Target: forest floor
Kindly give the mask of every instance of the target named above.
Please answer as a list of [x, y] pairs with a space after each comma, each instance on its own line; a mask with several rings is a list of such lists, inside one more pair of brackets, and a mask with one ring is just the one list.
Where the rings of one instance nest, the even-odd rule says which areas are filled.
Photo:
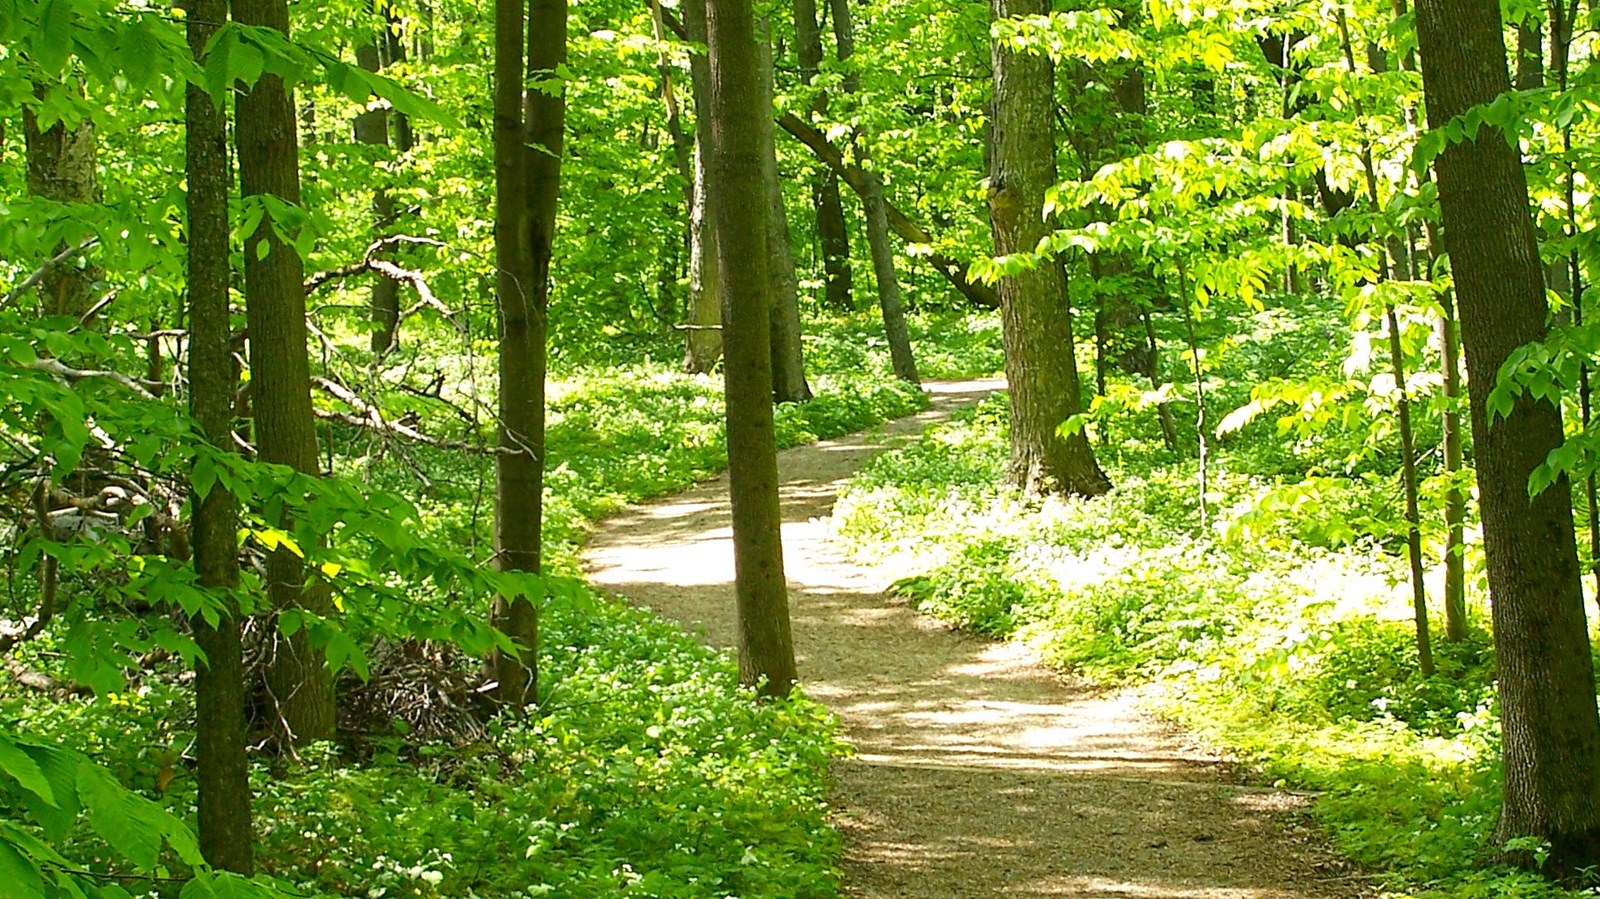
[[[839, 486], [872, 456], [1005, 386], [997, 380], [929, 384], [932, 408], [871, 432], [787, 450], [779, 455], [785, 560], [799, 669], [805, 692], [835, 711], [856, 754], [836, 765], [835, 818], [846, 838], [845, 893], [854, 897], [1114, 897], [1194, 899], [1343, 899], [1358, 894], [1363, 880], [1340, 864], [1309, 822], [1303, 796], [1241, 784], [1232, 768], [1180, 732], [1143, 711], [1136, 691], [1103, 689], [1050, 672], [1020, 647], [960, 633], [917, 613], [887, 591], [899, 571], [853, 563], [830, 537], [827, 521]], [[673, 619], [723, 648], [734, 644], [733, 573], [726, 476], [677, 495], [633, 508], [600, 524], [583, 554], [592, 582]]]

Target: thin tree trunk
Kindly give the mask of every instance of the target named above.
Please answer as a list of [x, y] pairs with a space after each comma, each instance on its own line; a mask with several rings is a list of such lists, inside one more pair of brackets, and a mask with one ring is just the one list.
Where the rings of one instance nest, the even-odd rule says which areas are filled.
[[768, 115], [761, 83], [751, 6], [743, 0], [710, 0], [707, 23], [711, 76], [711, 162], [718, 189], [711, 203], [722, 241], [721, 274], [727, 293], [725, 328], [727, 431], [741, 681], [771, 696], [787, 696], [796, 680], [782, 552], [771, 382], [771, 365], [765, 210], [747, 200], [763, 191], [764, 121]]
[[[212, 866], [249, 876], [254, 869], [251, 793], [248, 776], [245, 681], [239, 609], [231, 593], [239, 584], [237, 516], [232, 493], [218, 483], [205, 495], [192, 496], [191, 545], [199, 585], [219, 596], [222, 608], [214, 625], [201, 614], [192, 619], [194, 638], [205, 658], [197, 664], [195, 686], [199, 842], [203, 855]], [[237, 383], [231, 348], [227, 133], [225, 108], [192, 82], [186, 88], [186, 183], [190, 411], [211, 446], [221, 452], [232, 452], [232, 406]], [[205, 46], [227, 16], [227, 0], [189, 0], [185, 21], [189, 47], [197, 61], [203, 61]]]
[[[1083, 431], [1063, 437], [1058, 430], [1065, 421], [1083, 411], [1064, 270], [1056, 260], [1044, 260], [1027, 271], [1001, 279], [999, 286], [1011, 410], [1009, 481], [1026, 490], [1097, 496], [1109, 491], [1111, 484], [1098, 465]], [[997, 40], [992, 47], [995, 103], [988, 202], [996, 256], [1033, 252], [1050, 228], [1043, 215], [1046, 191], [1057, 183], [1055, 162], [1053, 68], [1047, 56], [1018, 51]], [[991, 0], [993, 19], [1045, 14], [1050, 6], [1045, 0]]]
[[[1159, 393], [1165, 384], [1162, 366], [1160, 345], [1154, 328], [1152, 316], [1149, 309], [1142, 309], [1141, 313], [1150, 356], [1149, 373], [1153, 391]], [[1164, 400], [1157, 404], [1158, 417], [1164, 440], [1164, 444], [1169, 451], [1177, 451], [1179, 444], [1177, 428], [1169, 403]]]
[[865, 173], [866, 190], [863, 196], [867, 221], [867, 229], [876, 276], [880, 308], [895, 375], [908, 383], [920, 385], [921, 381], [913, 354], [903, 301], [895, 268], [895, 251], [890, 242], [885, 201], [881, 180], [877, 173], [869, 171]]
[[[821, 173], [812, 184], [812, 194], [816, 214], [818, 240], [824, 267], [824, 303], [829, 309], [848, 310], [852, 308], [852, 273], [849, 261], [848, 229], [841, 200], [837, 174], [829, 170]], [[800, 81], [810, 86], [818, 74], [823, 53], [816, 0], [794, 0], [793, 7], [796, 50]], [[814, 120], [825, 119], [829, 103], [826, 91], [819, 88], [811, 99], [809, 113]]]
[[[882, 177], [871, 169], [868, 149], [859, 143], [860, 133], [853, 130], [850, 138], [862, 182], [861, 198], [863, 202], [869, 248], [878, 290], [879, 306], [896, 376], [913, 384], [920, 384], [905, 316], [905, 305], [895, 269], [895, 250], [890, 240], [886, 198]], [[852, 14], [848, 0], [829, 0], [839, 63], [845, 73], [840, 83], [847, 102], [853, 105], [859, 89], [859, 76], [854, 67], [855, 42]]]
[[[782, 187], [777, 164], [772, 117], [763, 115], [763, 184], [767, 202], [768, 275], [771, 282], [772, 307], [770, 339], [773, 375], [773, 397], [775, 402], [804, 403], [813, 397], [805, 376], [797, 275]], [[760, 73], [767, 109], [771, 109], [774, 86], [772, 54], [766, 19], [758, 26]]]
[[[687, 324], [685, 369], [692, 373], [709, 373], [714, 369], [723, 352], [722, 313], [723, 304], [719, 244], [715, 218], [710, 212], [719, 187], [710, 176], [710, 101], [712, 88], [708, 61], [704, 55], [694, 54], [690, 61], [695, 117], [695, 137], [693, 199], [690, 220], [690, 268], [689, 313]], [[685, 0], [681, 6], [688, 40], [702, 44], [706, 43], [706, 0]]]
[[[287, 465], [305, 474], [319, 475], [318, 448], [310, 391], [303, 262], [295, 250], [279, 240], [266, 220], [244, 241], [245, 277], [256, 447], [261, 461]], [[276, 75], [266, 75], [237, 98], [236, 138], [241, 186], [245, 197], [268, 195], [293, 205], [300, 202], [297, 129], [292, 94]], [[290, 636], [277, 635], [266, 678], [279, 716], [274, 723], [291, 746], [333, 737], [336, 721], [334, 682], [321, 651], [312, 649], [305, 630]], [[274, 610], [302, 607], [322, 616], [333, 612], [325, 587], [308, 582], [301, 558], [285, 548], [269, 554], [265, 569]], [[242, 24], [268, 27], [288, 35], [287, 0], [233, 0], [233, 18]]]
[[[394, 347], [399, 319], [399, 281], [380, 275], [373, 283], [368, 299], [373, 330], [370, 344], [372, 352], [380, 355]], [[373, 103], [354, 119], [354, 138], [359, 143], [387, 149], [390, 144], [389, 114], [387, 108], [379, 103]], [[394, 214], [395, 204], [385, 185], [380, 182], [374, 188], [372, 203], [374, 226], [380, 235], [390, 224]], [[379, 73], [385, 65], [381, 43], [386, 39], [384, 35], [376, 35], [372, 43], [356, 48], [357, 65], [370, 72]]]
[[1186, 263], [1181, 256], [1177, 263], [1181, 299], [1188, 347], [1192, 363], [1196, 396], [1196, 417], [1198, 480], [1198, 506], [1202, 533], [1209, 531], [1209, 419], [1202, 364], [1197, 337], [1191, 287], [1188, 276]]
[[[1405, 377], [1404, 356], [1397, 315], [1392, 304], [1385, 300], [1383, 310], [1389, 333], [1391, 369], [1397, 389], [1396, 414], [1401, 444], [1401, 476], [1405, 500], [1405, 516], [1407, 524], [1407, 550], [1413, 599], [1416, 642], [1421, 673], [1426, 677], [1435, 674], [1422, 557], [1419, 493], [1415, 460], [1415, 446], [1408, 388]], [[1371, 147], [1364, 144], [1360, 150], [1369, 206], [1375, 216], [1383, 210]], [[1359, 78], [1346, 10], [1341, 6], [1336, 15], [1343, 52], [1350, 77]], [[1400, 263], [1402, 253], [1397, 246], [1398, 238], [1392, 238], [1388, 244], [1378, 275], [1379, 284], [1393, 280], [1394, 266]], [[1353, 109], [1358, 119], [1365, 118], [1364, 104], [1358, 98]]]
[[[566, 58], [567, 0], [531, 0], [526, 26], [528, 89], [518, 98], [522, 106], [520, 138], [514, 152], [521, 153], [526, 182], [523, 215], [527, 243], [526, 278], [520, 290], [501, 296], [500, 410], [503, 446], [519, 448], [520, 452], [497, 456], [497, 559], [502, 571], [537, 573], [542, 569], [543, 484], [545, 465], [545, 382], [547, 363], [547, 314], [565, 127], [564, 87], [555, 79]], [[497, 653], [492, 660], [497, 702], [519, 710], [537, 697], [538, 596], [497, 597], [491, 609], [491, 623], [520, 645], [515, 656]], [[505, 97], [496, 94], [497, 105], [511, 101], [509, 85]]]
[[[1578, 221], [1576, 167], [1573, 155], [1573, 126], [1570, 122], [1563, 129], [1563, 175], [1566, 218], [1564, 226], [1565, 237], [1574, 244], [1566, 261], [1553, 263], [1551, 272], [1562, 272], [1565, 284], [1551, 283], [1558, 290], [1568, 288], [1574, 325], [1581, 329], [1584, 322], [1584, 283], [1581, 254], [1577, 245], [1580, 229]], [[1551, 57], [1558, 89], [1563, 92], [1569, 89], [1572, 40], [1577, 10], [1576, 3], [1569, 4], [1564, 0], [1553, 0], [1549, 5], [1552, 23]], [[1596, 601], [1600, 604], [1600, 506], [1596, 475], [1591, 473], [1583, 480], [1591, 571], [1596, 580]], [[1593, 401], [1590, 367], [1580, 362], [1579, 378], [1580, 423], [1586, 432], [1593, 419]]]
[[1449, 643], [1465, 640], [1468, 630], [1465, 597], [1465, 526], [1467, 492], [1456, 483], [1463, 468], [1463, 447], [1461, 417], [1458, 407], [1461, 395], [1460, 358], [1460, 335], [1453, 292], [1448, 291], [1442, 297], [1443, 309], [1439, 322], [1443, 375], [1442, 394], [1444, 401], [1442, 448], [1444, 459], [1444, 474], [1449, 481], [1444, 500], [1444, 520], [1447, 534], [1444, 552], [1445, 576], [1444, 584], [1445, 638]]
[[[1515, 349], [1546, 337], [1547, 300], [1521, 157], [1499, 128], [1485, 125], [1474, 139], [1447, 145], [1435, 162], [1446, 246], [1452, 259], [1466, 359], [1485, 551], [1492, 606], [1502, 728], [1503, 809], [1495, 837], [1500, 844], [1518, 836], [1548, 841], [1544, 871], [1564, 875], [1600, 863], [1600, 724], [1572, 519], [1570, 485], [1566, 476], [1530, 499], [1528, 478], [1564, 440], [1560, 410], [1552, 403], [1523, 394], [1505, 416], [1490, 414], [1488, 401], [1499, 371]], [[1510, 90], [1499, 3], [1494, 0], [1417, 0], [1416, 17], [1430, 126], [1437, 128]], [[1532, 865], [1531, 853], [1513, 853], [1519, 861]]]
[[[529, 337], [533, 283], [529, 163], [524, 126], [524, 52], [527, 23], [525, 0], [494, 0], [493, 152], [496, 178], [495, 221], [496, 290], [500, 321], [499, 348], [499, 446], [514, 451], [496, 456], [495, 566], [508, 572], [537, 570], [540, 563], [539, 526], [524, 512], [536, 480], [528, 414], [536, 388], [532, 384]], [[497, 597], [491, 607], [490, 622], [520, 644], [517, 652], [491, 651], [487, 666], [495, 699], [500, 703], [518, 709], [535, 696], [536, 685], [536, 645], [527, 641], [528, 630], [537, 625], [536, 615], [529, 613], [533, 597]]]

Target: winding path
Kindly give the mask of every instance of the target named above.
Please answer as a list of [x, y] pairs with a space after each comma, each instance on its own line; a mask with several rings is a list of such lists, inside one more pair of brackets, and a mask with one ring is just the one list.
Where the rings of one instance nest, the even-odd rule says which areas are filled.
[[[1173, 897], [1177, 899], [1340, 899], [1356, 892], [1308, 827], [1301, 800], [1290, 794], [1235, 785], [1215, 758], [1138, 710], [1130, 694], [1063, 681], [1015, 647], [952, 632], [885, 594], [895, 573], [854, 564], [829, 540], [826, 520], [841, 484], [872, 456], [1004, 386], [1001, 381], [928, 384], [934, 407], [876, 431], [785, 451], [780, 456], [784, 544], [799, 667], [806, 692], [835, 711], [858, 754], [836, 766], [835, 817], [847, 837], [846, 894], [874, 899], [971, 899], [975, 897]], [[725, 476], [678, 495], [631, 509], [601, 524], [585, 549], [591, 581], [680, 622], [724, 648], [733, 644], [732, 556]]]

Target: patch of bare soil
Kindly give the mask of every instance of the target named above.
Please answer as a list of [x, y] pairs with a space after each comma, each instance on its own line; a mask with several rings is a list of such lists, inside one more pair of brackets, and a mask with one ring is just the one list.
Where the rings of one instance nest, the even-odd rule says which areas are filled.
[[[847, 837], [846, 894], [859, 897], [1173, 897], [1177, 899], [1290, 899], [1352, 896], [1360, 881], [1343, 870], [1310, 829], [1302, 797], [1232, 783], [1223, 764], [1170, 727], [1140, 712], [1131, 692], [1102, 690], [1062, 680], [1020, 649], [951, 631], [886, 594], [893, 574], [851, 562], [829, 538], [827, 523], [839, 486], [873, 455], [1005, 385], [990, 381], [928, 385], [934, 408], [873, 432], [788, 450], [780, 455], [785, 558], [800, 671], [806, 693], [833, 708], [858, 754], [836, 766], [835, 817]], [[637, 507], [603, 523], [589, 542], [584, 559], [593, 582], [681, 623], [722, 648], [733, 644], [732, 553], [725, 476], [673, 497]]]

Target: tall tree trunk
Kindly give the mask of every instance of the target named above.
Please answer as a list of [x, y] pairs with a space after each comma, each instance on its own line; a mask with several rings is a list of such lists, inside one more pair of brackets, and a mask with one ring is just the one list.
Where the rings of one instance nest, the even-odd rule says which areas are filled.
[[[1044, 260], [1027, 271], [1000, 279], [999, 290], [1011, 409], [1009, 480], [1024, 489], [1094, 496], [1106, 493], [1111, 485], [1097, 463], [1084, 432], [1061, 437], [1058, 426], [1083, 410], [1064, 271], [1055, 260]], [[1055, 162], [1053, 68], [1047, 56], [1019, 52], [998, 41], [993, 44], [994, 109], [988, 201], [996, 256], [1033, 252], [1050, 228], [1043, 216], [1046, 191], [1057, 183]], [[993, 19], [1047, 14], [1050, 5], [1046, 0], [990, 0]]]
[[[199, 840], [204, 857], [212, 866], [250, 876], [254, 869], [251, 791], [248, 779], [245, 682], [239, 609], [231, 594], [239, 585], [237, 518], [233, 495], [219, 483], [206, 494], [192, 496], [191, 542], [197, 578], [202, 587], [219, 595], [223, 606], [214, 625], [201, 614], [192, 619], [194, 639], [206, 658], [197, 664], [195, 686]], [[227, 134], [225, 108], [192, 82], [186, 89], [186, 183], [190, 411], [211, 446], [220, 452], [232, 452], [232, 411], [237, 382], [231, 348]], [[189, 0], [185, 21], [189, 47], [195, 59], [203, 62], [205, 46], [227, 16], [227, 0]]]
[[[33, 196], [61, 203], [76, 204], [98, 203], [101, 199], [97, 168], [97, 144], [93, 123], [86, 119], [70, 130], [61, 120], [42, 131], [32, 111], [24, 105], [23, 114], [27, 188]], [[50, 269], [38, 282], [43, 314], [80, 318], [92, 312], [94, 286], [104, 274], [98, 266], [68, 260]], [[54, 254], [60, 254], [69, 248], [63, 243], [54, 248]]]
[[[895, 250], [890, 240], [886, 198], [882, 178], [870, 168], [869, 151], [858, 143], [860, 134], [853, 130], [850, 139], [861, 175], [862, 185], [860, 196], [863, 202], [869, 248], [878, 290], [880, 310], [896, 376], [911, 383], [920, 385], [905, 317], [905, 306], [895, 269]], [[845, 72], [840, 84], [852, 111], [859, 88], [859, 75], [854, 69], [855, 42], [852, 12], [848, 0], [829, 0], [839, 63]]]
[[[848, 310], [852, 308], [852, 274], [849, 258], [848, 228], [845, 220], [837, 174], [829, 170], [819, 174], [811, 186], [816, 215], [818, 242], [824, 268], [824, 303], [831, 310]], [[819, 72], [823, 51], [816, 0], [794, 0], [793, 7], [797, 62], [801, 82], [811, 86]], [[819, 88], [812, 98], [809, 111], [813, 120], [825, 117], [829, 106], [826, 91]]]
[[[1564, 439], [1559, 408], [1548, 402], [1522, 395], [1506, 416], [1489, 416], [1488, 399], [1500, 368], [1515, 349], [1546, 336], [1547, 302], [1521, 157], [1497, 127], [1485, 126], [1475, 139], [1448, 145], [1436, 161], [1445, 245], [1452, 259], [1467, 366], [1485, 551], [1493, 614], [1503, 738], [1504, 804], [1496, 838], [1528, 837], [1549, 841], [1547, 870], [1566, 874], [1600, 862], [1600, 726], [1571, 513], [1570, 486], [1565, 476], [1530, 500], [1529, 476]], [[1437, 128], [1510, 90], [1499, 4], [1493, 0], [1417, 0], [1417, 25], [1430, 126]]]
[[[376, 354], [385, 353], [395, 345], [399, 320], [399, 282], [380, 274], [370, 289], [369, 304], [372, 329], [370, 348]], [[359, 143], [387, 149], [390, 145], [389, 111], [381, 103], [373, 102], [354, 121], [354, 138]], [[374, 188], [372, 207], [375, 228], [380, 234], [389, 227], [394, 214], [395, 204], [385, 185], [380, 183]], [[374, 37], [373, 43], [359, 46], [356, 52], [357, 64], [368, 72], [379, 73], [384, 67], [383, 43], [388, 39], [381, 34]]]
[[881, 179], [876, 172], [869, 171], [864, 173], [867, 188], [863, 195], [867, 221], [867, 228], [877, 285], [880, 308], [895, 375], [908, 383], [920, 385], [921, 381], [913, 354], [903, 301], [895, 268], [895, 251], [890, 242], [884, 193]]
[[[517, 98], [522, 112], [515, 146], [496, 150], [521, 154], [525, 183], [524, 197], [507, 196], [508, 205], [522, 201], [522, 230], [526, 244], [511, 251], [527, 254], [526, 262], [515, 262], [527, 277], [501, 297], [500, 417], [502, 445], [520, 450], [497, 457], [496, 549], [500, 570], [535, 573], [541, 570], [543, 476], [545, 464], [545, 397], [547, 314], [565, 127], [564, 89], [556, 74], [566, 59], [567, 0], [532, 0], [526, 24], [528, 89]], [[491, 611], [492, 624], [520, 644], [518, 654], [496, 654], [492, 659], [497, 701], [518, 710], [537, 698], [538, 596], [497, 597]], [[501, 86], [497, 80], [497, 127], [503, 103], [508, 104], [520, 81]], [[512, 27], [509, 14], [503, 22], [497, 8], [497, 29]], [[501, 61], [497, 32], [497, 73]]]
[[771, 364], [765, 209], [747, 200], [763, 191], [764, 121], [770, 117], [762, 88], [752, 11], [746, 0], [710, 0], [707, 23], [711, 78], [711, 163], [717, 190], [711, 203], [722, 245], [720, 267], [727, 298], [725, 305], [725, 385], [739, 659], [742, 682], [772, 696], [788, 695], [796, 679], [783, 560], [771, 384]]
[[[1384, 301], [1383, 310], [1389, 334], [1391, 370], [1397, 391], [1396, 414], [1401, 447], [1401, 477], [1405, 501], [1405, 517], [1407, 524], [1407, 550], [1413, 599], [1416, 644], [1420, 671], [1425, 677], [1435, 674], [1422, 554], [1419, 490], [1410, 399], [1405, 372], [1403, 347], [1398, 318], [1392, 303]], [[1409, 263], [1409, 251], [1396, 235], [1379, 252], [1383, 254], [1377, 277], [1379, 284], [1393, 280], [1396, 271]], [[1381, 215], [1383, 210], [1377, 173], [1370, 145], [1361, 146], [1361, 157], [1369, 206], [1373, 215]], [[1360, 77], [1345, 9], [1341, 5], [1337, 12], [1337, 23], [1346, 64], [1352, 80]], [[1364, 103], [1358, 98], [1353, 106], [1357, 119], [1365, 119]], [[1374, 68], [1386, 67], [1388, 61], [1379, 53]]]
[[[306, 474], [319, 474], [317, 439], [310, 391], [303, 262], [296, 251], [276, 238], [270, 221], [263, 220], [254, 233], [245, 237], [245, 277], [256, 446], [261, 461], [286, 465]], [[290, 204], [300, 203], [297, 130], [292, 95], [277, 76], [267, 74], [237, 98], [236, 142], [243, 196], [271, 196]], [[333, 737], [336, 721], [334, 682], [321, 651], [312, 649], [304, 629], [289, 637], [277, 635], [266, 679], [277, 706], [277, 726], [292, 746]], [[269, 555], [266, 572], [274, 610], [302, 607], [323, 616], [333, 611], [324, 588], [307, 582], [302, 559], [284, 548]], [[242, 24], [268, 27], [288, 35], [287, 0], [233, 0], [233, 18]]]
[[[690, 61], [695, 117], [695, 137], [693, 199], [690, 218], [690, 277], [685, 369], [692, 373], [709, 373], [714, 369], [723, 352], [722, 311], [723, 301], [719, 256], [719, 243], [715, 217], [710, 212], [719, 186], [710, 175], [711, 84], [708, 58], [696, 53]], [[706, 44], [706, 0], [684, 0], [682, 8], [688, 41]]]
[[1440, 339], [1442, 350], [1442, 393], [1446, 406], [1443, 416], [1442, 450], [1445, 476], [1452, 479], [1444, 497], [1444, 517], [1446, 532], [1444, 555], [1445, 574], [1444, 581], [1445, 635], [1446, 642], [1460, 642], [1466, 639], [1468, 629], [1465, 598], [1465, 526], [1467, 491], [1454, 483], [1463, 469], [1463, 449], [1461, 415], [1457, 407], [1461, 392], [1460, 330], [1452, 291], [1442, 296], [1443, 310], [1439, 320]]
[[[772, 116], [762, 116], [763, 138], [763, 186], [767, 201], [768, 272], [772, 299], [770, 332], [773, 378], [773, 398], [775, 402], [802, 403], [813, 397], [805, 376], [797, 276], [787, 215], [777, 162]], [[772, 54], [767, 21], [761, 20], [758, 29], [762, 87], [767, 109], [771, 110], [774, 86]]]

